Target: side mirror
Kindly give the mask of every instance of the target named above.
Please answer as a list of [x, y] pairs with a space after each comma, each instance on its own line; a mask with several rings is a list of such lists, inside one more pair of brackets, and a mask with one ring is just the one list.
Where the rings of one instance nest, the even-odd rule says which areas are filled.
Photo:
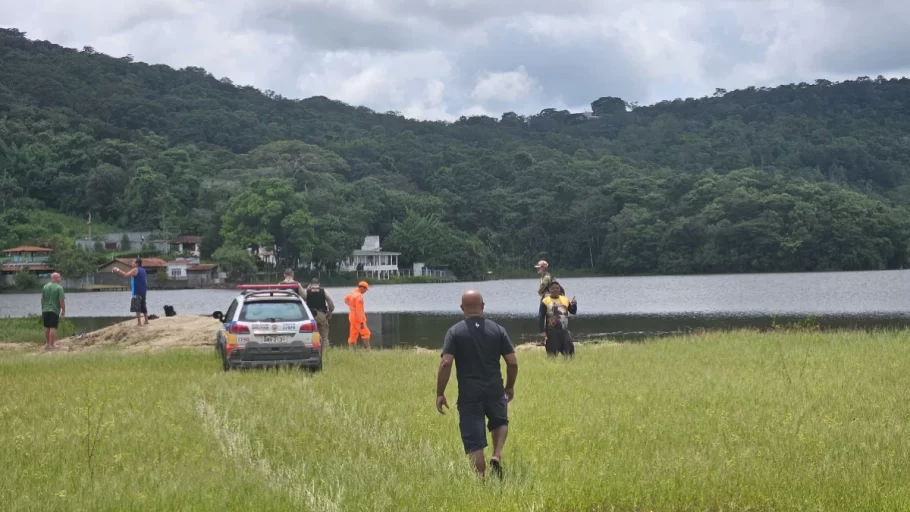
[[213, 318], [223, 322], [224, 321], [224, 317], [222, 312], [220, 311], [215, 311], [212, 315]]

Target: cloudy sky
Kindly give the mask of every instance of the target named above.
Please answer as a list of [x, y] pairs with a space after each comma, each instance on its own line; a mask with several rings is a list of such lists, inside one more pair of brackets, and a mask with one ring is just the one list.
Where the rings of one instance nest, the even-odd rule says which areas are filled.
[[201, 66], [216, 76], [297, 98], [322, 95], [379, 111], [395, 110], [418, 119], [451, 119], [480, 112], [497, 117], [506, 110], [530, 115], [550, 106], [582, 112], [596, 98], [609, 95], [645, 104], [665, 99], [710, 94], [715, 90], [815, 80], [910, 74], [910, 2], [903, 0], [297, 0], [0, 0], [0, 26], [18, 28], [31, 37], [77, 48], [87, 45], [112, 56], [133, 55], [136, 60], [178, 67]]

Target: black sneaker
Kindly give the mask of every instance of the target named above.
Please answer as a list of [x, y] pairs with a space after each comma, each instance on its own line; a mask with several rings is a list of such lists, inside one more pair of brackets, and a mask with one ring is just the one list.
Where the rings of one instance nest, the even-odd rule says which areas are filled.
[[499, 460], [495, 459], [491, 459], [490, 462], [491, 473], [498, 478], [503, 479], [503, 472], [501, 464]]

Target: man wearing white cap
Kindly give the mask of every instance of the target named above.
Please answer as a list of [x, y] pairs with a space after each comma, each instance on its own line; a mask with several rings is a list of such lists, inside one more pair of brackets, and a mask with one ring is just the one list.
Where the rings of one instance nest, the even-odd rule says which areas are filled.
[[540, 260], [535, 267], [541, 277], [540, 278], [538, 293], [539, 297], [542, 299], [547, 292], [552, 278], [548, 270], [548, 263], [544, 260]]

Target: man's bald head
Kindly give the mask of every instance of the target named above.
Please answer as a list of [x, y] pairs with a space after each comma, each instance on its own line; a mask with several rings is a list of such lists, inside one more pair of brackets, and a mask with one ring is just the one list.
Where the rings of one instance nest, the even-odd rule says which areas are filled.
[[59, 283], [61, 279], [61, 275], [59, 273], [55, 272], [51, 274], [51, 278], [52, 282], [57, 283]]
[[478, 316], [482, 315], [484, 307], [483, 299], [480, 293], [474, 290], [469, 290], [463, 293], [461, 301], [461, 308], [465, 315], [466, 316]]

